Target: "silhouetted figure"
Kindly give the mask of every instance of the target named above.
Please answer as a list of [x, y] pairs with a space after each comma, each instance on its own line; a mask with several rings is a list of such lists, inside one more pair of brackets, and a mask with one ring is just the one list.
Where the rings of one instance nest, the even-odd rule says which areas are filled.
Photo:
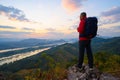
[[78, 27], [77, 30], [79, 33], [79, 59], [77, 67], [81, 70], [82, 70], [82, 68], [84, 57], [85, 49], [87, 54], [88, 60], [88, 64], [90, 69], [94, 68], [93, 67], [93, 56], [91, 48], [91, 38], [84, 36], [80, 36], [84, 34], [85, 30], [87, 16], [85, 12], [82, 12], [80, 15], [80, 22]]

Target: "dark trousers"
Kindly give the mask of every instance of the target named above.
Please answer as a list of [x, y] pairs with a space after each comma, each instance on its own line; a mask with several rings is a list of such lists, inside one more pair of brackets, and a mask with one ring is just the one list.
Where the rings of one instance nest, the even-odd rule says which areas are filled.
[[79, 42], [79, 56], [78, 67], [80, 67], [81, 68], [83, 63], [85, 50], [86, 50], [87, 55], [88, 59], [88, 64], [90, 68], [93, 68], [93, 56], [91, 48], [91, 40], [82, 40], [80, 41]]

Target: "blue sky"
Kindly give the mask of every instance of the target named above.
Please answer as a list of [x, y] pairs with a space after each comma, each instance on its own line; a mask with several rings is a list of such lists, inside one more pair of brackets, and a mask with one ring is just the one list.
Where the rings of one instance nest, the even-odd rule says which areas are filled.
[[3, 38], [44, 38], [51, 39], [72, 38], [76, 38], [78, 37], [78, 33], [76, 30], [77, 27], [79, 23], [79, 16], [82, 11], [87, 12], [88, 17], [91, 16], [95, 16], [97, 17], [99, 21], [99, 25], [98, 34], [101, 36], [106, 36], [113, 37], [120, 36], [120, 5], [119, 7], [120, 0], [96, 0], [0, 0], [0, 37]]

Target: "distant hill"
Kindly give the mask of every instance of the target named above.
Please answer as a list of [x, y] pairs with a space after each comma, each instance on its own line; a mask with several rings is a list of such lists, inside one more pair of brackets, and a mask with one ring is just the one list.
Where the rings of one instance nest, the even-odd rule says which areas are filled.
[[9, 38], [0, 38], [0, 43], [3, 42], [14, 42], [22, 40], [21, 39]]
[[[101, 52], [105, 52], [110, 53], [119, 54], [120, 56], [120, 48], [119, 50], [120, 42], [120, 37], [109, 38], [107, 39], [96, 37], [98, 38], [94, 38], [92, 41], [92, 45], [93, 53]], [[74, 43], [73, 46], [75, 46], [77, 49], [78, 45], [78, 42]]]
[[95, 53], [98, 52], [102, 51], [105, 52], [116, 54], [120, 55], [120, 48], [119, 50], [120, 42], [120, 37], [113, 37], [115, 38], [103, 39], [97, 38], [93, 39], [92, 45], [93, 49], [93, 50]]
[[[6, 39], [4, 39], [1, 41], [0, 42], [0, 51], [1, 49], [5, 49], [18, 48], [25, 47], [38, 46], [51, 45], [49, 44], [53, 45], [54, 43], [54, 45], [64, 43], [67, 41], [60, 39], [62, 40], [51, 40], [45, 39], [41, 39], [29, 38], [31, 39], [26, 39], [18, 41], [9, 41], [7, 40], [6, 42]], [[5, 41], [4, 42], [4, 40], [5, 40]]]

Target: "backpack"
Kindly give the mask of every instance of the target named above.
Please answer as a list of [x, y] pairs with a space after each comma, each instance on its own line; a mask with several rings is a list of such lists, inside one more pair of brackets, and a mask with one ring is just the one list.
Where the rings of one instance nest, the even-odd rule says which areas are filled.
[[85, 30], [83, 34], [80, 34], [80, 37], [84, 37], [93, 38], [97, 35], [97, 31], [98, 27], [97, 25], [98, 21], [96, 17], [89, 17], [86, 19], [85, 26]]

